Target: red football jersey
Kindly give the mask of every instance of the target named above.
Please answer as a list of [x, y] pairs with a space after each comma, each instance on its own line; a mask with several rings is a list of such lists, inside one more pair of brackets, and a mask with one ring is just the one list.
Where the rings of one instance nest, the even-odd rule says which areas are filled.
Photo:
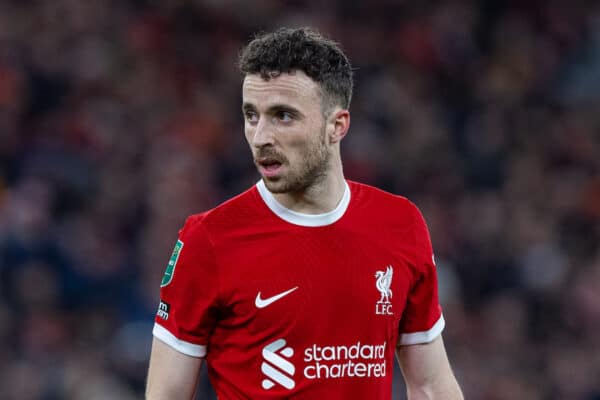
[[153, 335], [175, 349], [190, 356], [205, 357], [211, 382], [220, 399], [271, 399], [292, 397], [302, 399], [390, 399], [395, 346], [430, 342], [442, 332], [444, 323], [438, 299], [436, 273], [428, 230], [420, 211], [408, 200], [359, 183], [348, 182], [343, 198], [334, 211], [318, 215], [303, 214], [284, 208], [260, 181], [256, 186], [210, 211], [189, 217], [182, 229], [161, 286], [161, 298]]

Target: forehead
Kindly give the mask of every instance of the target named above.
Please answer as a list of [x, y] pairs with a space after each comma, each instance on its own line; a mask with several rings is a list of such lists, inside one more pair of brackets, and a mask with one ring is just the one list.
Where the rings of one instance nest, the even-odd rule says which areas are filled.
[[305, 106], [311, 103], [320, 106], [321, 102], [321, 93], [319, 85], [302, 71], [295, 71], [291, 73], [282, 73], [267, 80], [263, 79], [259, 74], [250, 74], [245, 77], [243, 84], [243, 101], [258, 106], [267, 106], [270, 104], [287, 104], [307, 107]]

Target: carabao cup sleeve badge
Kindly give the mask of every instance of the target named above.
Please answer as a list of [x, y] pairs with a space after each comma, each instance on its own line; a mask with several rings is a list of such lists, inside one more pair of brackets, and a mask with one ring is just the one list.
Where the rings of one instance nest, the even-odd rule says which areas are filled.
[[181, 240], [177, 240], [171, 256], [162, 279], [161, 286], [162, 287], [166, 286], [171, 283], [174, 275], [176, 266], [179, 256], [184, 244]]

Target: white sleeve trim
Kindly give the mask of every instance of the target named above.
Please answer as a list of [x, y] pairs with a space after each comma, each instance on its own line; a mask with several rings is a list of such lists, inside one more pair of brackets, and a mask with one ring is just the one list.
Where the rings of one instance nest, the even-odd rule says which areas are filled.
[[155, 337], [168, 345], [179, 352], [193, 357], [205, 357], [206, 353], [206, 346], [202, 345], [193, 344], [179, 339], [166, 329], [155, 322], [154, 327], [152, 332]]
[[430, 343], [441, 334], [445, 326], [445, 321], [442, 314], [437, 322], [432, 326], [429, 330], [425, 331], [409, 333], [405, 333], [401, 334], [400, 341], [399, 345], [409, 345]]

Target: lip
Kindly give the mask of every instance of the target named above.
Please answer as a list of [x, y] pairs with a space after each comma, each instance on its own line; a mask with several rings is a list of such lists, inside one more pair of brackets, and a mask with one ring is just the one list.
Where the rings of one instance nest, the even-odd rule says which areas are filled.
[[265, 166], [260, 164], [258, 164], [258, 169], [261, 175], [268, 178], [273, 178], [279, 175], [283, 167], [283, 164]]

